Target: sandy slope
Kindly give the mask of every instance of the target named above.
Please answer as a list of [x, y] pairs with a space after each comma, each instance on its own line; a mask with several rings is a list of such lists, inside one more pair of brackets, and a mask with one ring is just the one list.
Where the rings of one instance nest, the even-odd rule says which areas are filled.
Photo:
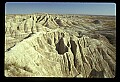
[[[32, 77], [73, 77], [94, 78], [111, 78], [115, 77], [116, 63], [116, 49], [104, 35], [101, 34], [104, 34], [97, 31], [101, 29], [106, 25], [101, 21], [102, 17], [97, 17], [101, 19], [98, 22], [95, 15], [95, 17], [87, 16], [79, 16], [65, 15], [61, 16], [61, 15], [38, 14], [34, 14], [32, 15], [28, 15], [24, 16], [20, 15], [8, 15], [6, 16], [5, 27], [6, 42], [5, 43], [6, 47], [5, 52], [5, 76], [10, 77], [25, 77], [23, 76]], [[108, 36], [115, 35], [112, 33]], [[112, 37], [111, 41], [115, 41]], [[108, 19], [111, 20], [109, 16]], [[110, 28], [106, 27], [108, 28], [106, 29], [112, 29]], [[114, 21], [113, 18], [112, 21]], [[114, 28], [116, 27], [111, 27]]]

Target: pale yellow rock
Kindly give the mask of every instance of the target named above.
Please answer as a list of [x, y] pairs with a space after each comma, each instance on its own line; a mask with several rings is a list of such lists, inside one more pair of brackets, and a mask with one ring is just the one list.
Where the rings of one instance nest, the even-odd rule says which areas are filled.
[[[91, 32], [89, 31], [96, 30], [96, 26], [93, 24], [91, 24], [92, 19], [89, 19], [89, 16], [85, 16], [88, 17], [88, 21], [87, 19], [85, 20], [84, 16], [70, 15], [58, 15], [43, 13], [45, 14], [41, 14], [19, 15], [15, 15], [17, 16], [11, 15], [15, 18], [11, 18], [10, 15], [5, 16], [5, 48], [5, 63], [4, 61], [5, 67], [4, 72], [6, 77], [66, 77], [87, 78], [113, 78], [115, 77], [116, 65], [116, 48], [111, 44], [110, 43], [108, 39], [102, 35], [98, 34], [99, 35], [96, 39], [96, 37], [91, 37], [92, 33], [95, 36], [94, 32], [89, 33]], [[12, 20], [16, 21], [11, 23], [11, 19]], [[81, 18], [83, 20], [80, 20], [80, 16]]]

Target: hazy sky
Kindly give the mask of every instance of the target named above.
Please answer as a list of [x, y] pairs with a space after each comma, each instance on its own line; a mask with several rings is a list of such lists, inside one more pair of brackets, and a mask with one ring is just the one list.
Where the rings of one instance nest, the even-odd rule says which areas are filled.
[[116, 4], [114, 3], [90, 3], [74, 2], [6, 2], [5, 7], [5, 13], [8, 14], [24, 14], [39, 13], [39, 12], [42, 13], [42, 12], [49, 13], [67, 14], [85, 14], [100, 15], [116, 15]]

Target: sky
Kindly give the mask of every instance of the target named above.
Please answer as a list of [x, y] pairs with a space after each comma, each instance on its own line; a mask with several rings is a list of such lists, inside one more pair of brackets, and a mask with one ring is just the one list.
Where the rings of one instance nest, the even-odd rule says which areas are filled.
[[116, 17], [116, 4], [114, 3], [95, 3], [85, 2], [87, 3], [83, 2], [85, 3], [81, 2], [6, 2], [5, 5], [5, 14], [25, 14], [40, 13], [49, 13], [64, 14], [82, 14], [97, 15], [115, 15]]

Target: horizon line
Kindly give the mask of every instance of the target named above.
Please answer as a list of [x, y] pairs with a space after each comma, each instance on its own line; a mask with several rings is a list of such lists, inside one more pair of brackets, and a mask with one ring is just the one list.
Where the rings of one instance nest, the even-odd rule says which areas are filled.
[[117, 16], [115, 15], [102, 14], [83, 14], [79, 13], [81, 14], [75, 13], [51, 13], [41, 12], [38, 12], [34, 13], [5, 13], [5, 15], [20, 15], [24, 14], [22, 15], [33, 14], [59, 14], [68, 15], [66, 14], [71, 15], [73, 14], [74, 15], [89, 15], [102, 16]]

